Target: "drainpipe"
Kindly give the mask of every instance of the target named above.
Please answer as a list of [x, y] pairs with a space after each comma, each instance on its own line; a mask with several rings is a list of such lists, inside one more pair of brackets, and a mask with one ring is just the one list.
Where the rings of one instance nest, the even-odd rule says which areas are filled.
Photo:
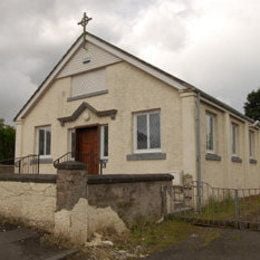
[[195, 127], [195, 131], [196, 149], [196, 167], [197, 187], [197, 210], [200, 210], [201, 208], [202, 196], [202, 187], [201, 168], [201, 140], [200, 127], [201, 123], [200, 114], [200, 94], [201, 93], [197, 92], [196, 100], [195, 104], [196, 103]]

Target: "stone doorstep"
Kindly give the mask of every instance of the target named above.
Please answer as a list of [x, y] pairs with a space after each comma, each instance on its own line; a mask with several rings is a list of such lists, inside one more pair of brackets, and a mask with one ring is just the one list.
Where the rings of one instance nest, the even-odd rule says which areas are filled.
[[27, 229], [21, 228], [13, 230], [4, 232], [0, 232], [0, 244], [3, 244], [10, 243], [26, 239], [30, 238], [34, 238], [39, 237], [38, 233], [34, 231]]

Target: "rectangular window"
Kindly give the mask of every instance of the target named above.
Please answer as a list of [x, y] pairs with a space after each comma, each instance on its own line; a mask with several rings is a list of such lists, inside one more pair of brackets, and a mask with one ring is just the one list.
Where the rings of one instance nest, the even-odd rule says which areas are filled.
[[51, 155], [51, 128], [49, 127], [39, 127], [38, 129], [37, 127], [38, 139], [38, 154], [43, 157], [47, 157]]
[[158, 111], [154, 111], [152, 112], [142, 113], [134, 115], [134, 122], [135, 128], [134, 132], [135, 136], [134, 135], [135, 143], [135, 151], [138, 152], [149, 152], [149, 151], [153, 152], [157, 150], [159, 151], [161, 147], [161, 143], [160, 122], [160, 112]]
[[249, 156], [252, 158], [256, 157], [255, 156], [255, 135], [254, 131], [251, 131], [250, 129], [249, 134]]
[[100, 134], [101, 140], [100, 139], [101, 146], [101, 151], [100, 158], [103, 159], [107, 159], [108, 157], [108, 125], [102, 125], [101, 128], [101, 136]]
[[235, 123], [232, 122], [231, 125], [231, 147], [232, 155], [238, 155], [239, 151], [239, 126]]
[[215, 131], [216, 125], [215, 127], [216, 121], [216, 117], [215, 115], [211, 113], [207, 113], [206, 116], [206, 151], [210, 153], [214, 153], [216, 149], [216, 143], [215, 145], [216, 139], [215, 141], [216, 137], [216, 129]]

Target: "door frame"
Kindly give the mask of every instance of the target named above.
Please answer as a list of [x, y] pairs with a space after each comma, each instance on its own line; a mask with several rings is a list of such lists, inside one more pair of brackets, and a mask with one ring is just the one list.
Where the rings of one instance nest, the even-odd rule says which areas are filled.
[[75, 130], [76, 139], [75, 150], [76, 150], [75, 153], [75, 158], [77, 158], [79, 152], [78, 149], [79, 145], [78, 144], [78, 139], [77, 130], [82, 130], [86, 129], [97, 128], [98, 140], [98, 145], [97, 149], [98, 153], [98, 171], [97, 175], [100, 175], [100, 153], [101, 149], [100, 144], [101, 146], [100, 141], [101, 129], [101, 125], [99, 124], [89, 124], [91, 125], [78, 126], [74, 128]]

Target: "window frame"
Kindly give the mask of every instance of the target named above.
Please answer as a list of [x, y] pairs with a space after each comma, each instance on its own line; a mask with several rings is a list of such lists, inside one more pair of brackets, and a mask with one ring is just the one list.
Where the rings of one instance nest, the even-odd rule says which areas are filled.
[[[109, 129], [108, 124], [104, 124], [106, 125], [101, 125], [100, 128], [100, 159], [104, 160], [108, 160], [109, 154]], [[107, 128], [108, 142], [107, 146], [108, 155], [104, 155], [105, 149], [105, 138], [104, 140], [105, 132], [105, 128]]]
[[76, 150], [76, 148], [74, 152], [73, 150], [73, 144], [72, 146], [73, 136], [72, 137], [73, 133], [75, 135], [74, 139], [75, 137], [75, 149], [76, 147], [76, 130], [75, 128], [72, 128], [68, 129], [68, 152], [72, 153], [71, 154], [71, 159], [74, 160], [75, 160]]
[[[239, 128], [239, 124], [235, 122], [231, 121], [231, 155], [234, 156], [239, 156], [240, 149], [239, 144], [240, 146], [239, 141], [239, 136], [240, 132]], [[233, 150], [234, 146], [232, 145], [235, 145], [235, 151]], [[234, 136], [234, 132], [235, 134], [235, 139]], [[236, 129], [235, 130], [235, 131], [232, 130]], [[234, 142], [235, 140], [235, 144]]]
[[[217, 135], [217, 128], [216, 130], [217, 124], [217, 118], [216, 114], [212, 113], [213, 112], [206, 111], [206, 152], [212, 154], [217, 154], [217, 139], [216, 141]], [[212, 145], [212, 149], [209, 149], [208, 146], [208, 119], [211, 118], [212, 118], [212, 140], [213, 138]]]
[[[161, 111], [157, 109], [158, 110], [145, 111], [141, 112], [137, 112], [133, 114], [134, 127], [133, 130], [133, 137], [134, 143], [133, 141], [134, 147], [133, 151], [135, 154], [148, 153], [157, 153], [162, 151], [162, 146], [161, 139], [162, 134], [161, 133]], [[147, 120], [147, 118], [152, 114], [159, 114], [159, 118], [160, 126], [159, 125], [160, 134], [159, 139], [160, 137], [160, 148], [150, 148], [150, 120]], [[143, 116], [141, 115], [146, 115], [147, 133], [147, 148], [145, 149], [138, 149], [137, 146], [137, 120], [138, 116]]]
[[[44, 159], [47, 158], [51, 158], [51, 156], [52, 148], [51, 150], [52, 138], [51, 125], [45, 125], [47, 126], [42, 126], [36, 127], [36, 139], [37, 137], [36, 146], [36, 152], [39, 156], [39, 157]], [[40, 142], [39, 137], [40, 139], [39, 133], [40, 135], [40, 130], [44, 130], [44, 154], [41, 155], [39, 149], [40, 151], [40, 146], [39, 148]], [[47, 131], [48, 129], [50, 133], [50, 153], [48, 154], [46, 153], [47, 149]]]

